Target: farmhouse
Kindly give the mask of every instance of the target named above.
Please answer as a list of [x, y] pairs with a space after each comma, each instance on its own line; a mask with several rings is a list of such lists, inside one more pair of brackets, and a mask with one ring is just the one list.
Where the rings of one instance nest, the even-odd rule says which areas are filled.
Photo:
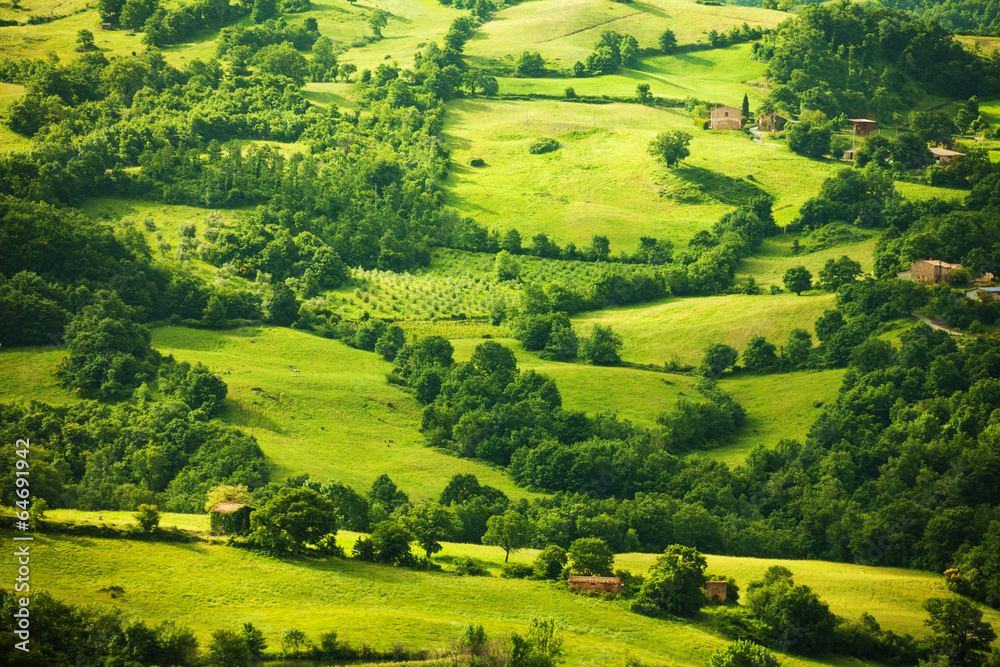
[[940, 282], [946, 279], [952, 272], [962, 268], [960, 264], [953, 264], [937, 260], [921, 260], [912, 263], [909, 271], [901, 272], [897, 274], [897, 278], [903, 280], [910, 280], [916, 282]]
[[757, 122], [759, 130], [765, 132], [780, 132], [785, 126], [787, 119], [775, 113], [776, 114], [767, 114], [759, 116]]
[[616, 593], [622, 592], [622, 583], [619, 577], [578, 576], [570, 576], [568, 582], [570, 588], [575, 588], [585, 590], [597, 590]]
[[1000, 300], [1000, 287], [977, 287], [970, 290], [966, 291], [966, 296], [970, 299], [980, 301], [989, 301]]
[[727, 105], [723, 105], [711, 110], [710, 128], [714, 130], [720, 129], [723, 130], [740, 129], [742, 126], [742, 117], [740, 109]]
[[245, 535], [249, 530], [249, 516], [255, 509], [245, 504], [220, 502], [210, 510], [210, 522], [212, 534], [228, 534]]
[[710, 599], [720, 602], [725, 602], [727, 597], [727, 582], [723, 580], [717, 580], [713, 581], [707, 581], [704, 586], [705, 595]]
[[952, 151], [947, 149], [935, 147], [930, 147], [929, 149], [933, 156], [935, 164], [946, 165], [957, 161], [965, 154], [960, 152]]
[[860, 118], [858, 119], [848, 119], [852, 126], [854, 132], [860, 135], [868, 135], [873, 131], [877, 121]]

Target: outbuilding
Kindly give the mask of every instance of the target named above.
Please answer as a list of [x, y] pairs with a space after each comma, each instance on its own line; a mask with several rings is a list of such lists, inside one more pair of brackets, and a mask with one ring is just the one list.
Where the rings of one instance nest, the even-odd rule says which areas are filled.
[[580, 576], [570, 576], [568, 581], [569, 587], [584, 590], [596, 590], [617, 593], [621, 592], [623, 586], [620, 577]]
[[742, 128], [742, 113], [740, 109], [727, 105], [723, 105], [715, 108], [711, 111], [710, 128], [714, 130], [737, 130]]
[[937, 147], [930, 147], [929, 150], [932, 153], [935, 163], [941, 165], [947, 165], [957, 161], [965, 154], [963, 153]]
[[219, 534], [246, 535], [249, 531], [249, 516], [255, 509], [247, 504], [220, 502], [210, 510], [210, 524], [212, 533]]
[[852, 126], [853, 130], [856, 134], [863, 135], [871, 134], [875, 127], [877, 121], [861, 118], [855, 119], [848, 119]]

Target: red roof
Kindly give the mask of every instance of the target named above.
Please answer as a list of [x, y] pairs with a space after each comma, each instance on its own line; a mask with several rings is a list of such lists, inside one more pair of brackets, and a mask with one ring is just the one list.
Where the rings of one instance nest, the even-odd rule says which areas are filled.
[[581, 576], [569, 576], [569, 583], [596, 583], [617, 584], [621, 583], [621, 579], [617, 577]]

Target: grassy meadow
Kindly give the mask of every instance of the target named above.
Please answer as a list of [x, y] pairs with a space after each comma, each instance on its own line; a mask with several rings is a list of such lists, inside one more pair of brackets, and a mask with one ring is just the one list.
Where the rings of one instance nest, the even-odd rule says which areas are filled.
[[[247, 620], [262, 629], [273, 650], [278, 644], [281, 631], [294, 626], [313, 638], [329, 628], [356, 646], [368, 640], [383, 650], [397, 641], [411, 647], [444, 649], [468, 622], [482, 622], [491, 635], [525, 631], [531, 617], [553, 618], [565, 639], [567, 665], [604, 665], [630, 651], [644, 661], [673, 665], [702, 665], [726, 640], [707, 631], [711, 610], [694, 622], [659, 621], [628, 612], [623, 604], [572, 595], [559, 584], [492, 578], [474, 578], [393, 568], [332, 558], [281, 560], [212, 543], [165, 544], [39, 534], [35, 543], [32, 573], [35, 584], [70, 602], [114, 605], [135, 616], [152, 621], [168, 617], [192, 628], [203, 642], [215, 629], [234, 629]], [[948, 595], [938, 574], [821, 562], [744, 559], [708, 556], [711, 573], [734, 575], [742, 587], [772, 564], [782, 564], [829, 602], [833, 611], [850, 619], [871, 612], [886, 628], [923, 635], [921, 601], [929, 596]], [[468, 555], [487, 563], [495, 573], [502, 563], [503, 552], [496, 548], [448, 543], [434, 559], [447, 566], [457, 555]], [[621, 554], [616, 566], [643, 573], [654, 560], [654, 554]], [[783, 656], [783, 665], [863, 665], [858, 661], [838, 659], [818, 662]], [[511, 555], [514, 562], [529, 562], [537, 552], [528, 550]], [[113, 599], [98, 589], [118, 585], [126, 592]], [[341, 532], [337, 541], [349, 549], [357, 535]], [[995, 625], [1000, 619], [994, 611], [986, 615]]]
[[791, 294], [756, 296], [733, 295], [709, 297], [673, 298], [655, 302], [651, 305], [621, 307], [583, 314], [572, 319], [582, 335], [586, 335], [594, 324], [609, 325], [625, 340], [621, 356], [625, 361], [659, 364], [672, 360], [685, 364], [697, 365], [704, 351], [711, 343], [720, 342], [730, 345], [742, 352], [752, 335], [762, 335], [775, 344], [783, 344], [792, 328], [802, 328], [812, 332], [813, 323], [824, 311], [834, 306], [834, 294], [811, 292], [798, 296]]
[[[555, 101], [520, 102], [475, 99], [449, 102], [445, 123], [445, 135], [453, 153], [453, 167], [446, 183], [446, 203], [481, 223], [499, 229], [517, 228], [525, 238], [542, 231], [559, 242], [585, 245], [595, 233], [609, 236], [613, 252], [637, 248], [639, 236], [648, 235], [684, 243], [698, 231], [709, 228], [722, 214], [752, 197], [770, 193], [775, 199], [776, 217], [781, 225], [790, 221], [799, 205], [815, 193], [836, 162], [803, 158], [786, 150], [758, 143], [741, 134], [694, 129], [691, 115], [682, 109], [661, 109], [628, 104], [597, 105]], [[691, 155], [680, 167], [665, 170], [645, 151], [658, 132], [677, 129], [692, 133]], [[540, 138], [553, 138], [560, 142], [560, 149], [543, 155], [529, 155], [528, 147]], [[484, 158], [486, 167], [468, 166], [471, 158]]]
[[709, 30], [715, 29], [721, 32], [744, 23], [765, 28], [775, 27], [788, 14], [764, 9], [726, 5], [722, 6], [701, 5], [691, 0], [651, 0], [627, 3], [607, 3], [600, 0], [536, 0], [515, 5], [499, 11], [492, 20], [481, 28], [467, 46], [465, 51], [474, 59], [500, 60], [509, 55], [516, 57], [524, 50], [538, 51], [550, 67], [565, 68], [585, 59], [605, 29], [633, 35], [642, 47], [657, 47], [659, 35], [668, 28], [674, 31], [679, 44], [706, 43]]
[[877, 240], [876, 236], [860, 241], [838, 244], [830, 248], [807, 253], [793, 254], [791, 246], [793, 240], [798, 239], [806, 246], [809, 240], [800, 234], [787, 234], [766, 239], [752, 256], [742, 260], [737, 269], [737, 279], [747, 276], [753, 276], [758, 284], [765, 289], [773, 284], [783, 288], [783, 274], [790, 267], [803, 265], [812, 273], [814, 280], [818, 280], [818, 274], [828, 260], [837, 259], [845, 255], [860, 263], [864, 272], [873, 271], [873, 254]]

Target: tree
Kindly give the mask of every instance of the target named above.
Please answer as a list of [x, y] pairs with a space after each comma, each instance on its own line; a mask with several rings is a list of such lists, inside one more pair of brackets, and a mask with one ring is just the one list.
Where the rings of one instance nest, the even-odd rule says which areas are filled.
[[339, 73], [343, 80], [343, 81], [348, 82], [350, 81], [350, 77], [357, 71], [357, 66], [352, 63], [344, 63], [339, 65]]
[[298, 629], [290, 628], [283, 631], [281, 639], [283, 654], [287, 655], [298, 656], [301, 647], [302, 648], [309, 643], [304, 632]]
[[443, 548], [438, 540], [448, 540], [461, 530], [461, 525], [454, 511], [442, 505], [433, 502], [413, 508], [406, 517], [406, 525], [416, 537], [418, 544], [425, 552], [427, 559]]
[[[304, 85], [308, 71], [308, 63], [304, 56], [289, 42], [283, 42], [279, 44], [271, 44], [260, 49], [254, 57], [253, 62], [261, 72], [290, 78], [298, 87]], [[292, 253], [296, 252], [293, 245]]]
[[856, 278], [862, 274], [862, 269], [859, 263], [846, 256], [842, 256], [836, 260], [831, 258], [825, 263], [824, 267], [819, 273], [820, 285], [822, 289], [831, 292], [835, 292], [842, 285], [854, 282]]
[[84, 52], [95, 49], [96, 47], [94, 43], [94, 36], [92, 32], [82, 28], [77, 34], [77, 43], [76, 50], [79, 52]]
[[515, 75], [518, 77], [524, 77], [529, 78], [542, 76], [544, 70], [545, 62], [541, 55], [537, 52], [524, 51], [519, 57], [515, 66]]
[[277, 18], [279, 14], [277, 0], [254, 0], [251, 17], [255, 24], [260, 24], [270, 19]]
[[650, 84], [643, 83], [636, 86], [636, 99], [641, 104], [650, 104], [653, 100], [653, 96], [650, 91]]
[[520, 263], [506, 250], [501, 250], [496, 256], [494, 264], [494, 272], [498, 281], [503, 282], [517, 279], [520, 274]]
[[509, 554], [513, 551], [517, 551], [529, 545], [535, 534], [536, 528], [532, 521], [519, 512], [512, 510], [507, 510], [504, 514], [490, 517], [487, 522], [487, 531], [482, 538], [483, 545], [498, 546], [505, 550], [505, 562], [509, 561]]
[[255, 659], [260, 660], [263, 656], [264, 651], [268, 648], [263, 632], [259, 629], [255, 628], [252, 623], [246, 622], [242, 628], [242, 635], [251, 655]]
[[945, 111], [939, 111], [917, 112], [913, 114], [910, 128], [922, 141], [947, 146], [952, 145], [952, 138], [956, 128], [954, 123]]
[[747, 95], [745, 93], [741, 108], [741, 116], [744, 122], [750, 118], [750, 109], [749, 100]]
[[689, 144], [693, 137], [688, 133], [680, 131], [659, 133], [648, 147], [648, 153], [661, 162], [669, 169], [690, 155]]
[[621, 362], [619, 352], [623, 346], [622, 338], [613, 332], [611, 326], [604, 326], [595, 324], [592, 328], [591, 335], [583, 340], [579, 348], [579, 355], [584, 359], [595, 365], [613, 365]]
[[227, 485], [221, 484], [212, 487], [207, 493], [207, 499], [204, 505], [205, 511], [209, 511], [218, 504], [223, 502], [228, 503], [235, 503], [249, 505], [254, 503], [254, 498], [246, 486], [242, 484], [234, 485]]
[[224, 630], [217, 630], [212, 633], [212, 640], [206, 656], [206, 663], [214, 667], [249, 667], [251, 663], [251, 653], [244, 636], [236, 632]]
[[394, 324], [386, 327], [385, 331], [380, 335], [374, 347], [374, 351], [387, 361], [394, 361], [406, 342], [405, 332], [401, 326]]
[[568, 552], [570, 573], [574, 575], [609, 576], [613, 575], [614, 561], [614, 555], [603, 539], [593, 537], [575, 539], [571, 544]]
[[160, 519], [160, 514], [157, 505], [140, 504], [138, 510], [134, 516], [139, 525], [141, 530], [146, 533], [150, 533], [158, 526]]
[[765, 337], [758, 335], [754, 335], [749, 342], [743, 353], [743, 363], [744, 367], [753, 372], [766, 372], [774, 368], [778, 362], [775, 345], [766, 341]]
[[709, 667], [779, 667], [780, 663], [774, 655], [767, 649], [751, 641], [745, 640], [740, 640], [731, 643], [712, 654], [709, 663]]
[[98, 0], [98, 11], [101, 21], [119, 25], [120, 16], [125, 4], [125, 0]]
[[549, 580], [558, 580], [568, 561], [568, 555], [566, 550], [557, 545], [549, 545], [539, 553], [534, 562], [533, 566], [535, 578]]
[[983, 620], [983, 612], [964, 598], [952, 597], [950, 598], [932, 598], [925, 601], [922, 608], [930, 615], [923, 623], [938, 635], [932, 639], [931, 645], [935, 653], [948, 659], [948, 664], [960, 667], [978, 667], [983, 664], [997, 635], [989, 623]]
[[812, 337], [808, 331], [800, 328], [797, 328], [790, 331], [788, 339], [783, 349], [783, 361], [790, 368], [795, 369], [804, 367], [807, 364], [809, 353], [812, 348]]
[[296, 298], [294, 291], [284, 282], [277, 282], [271, 286], [263, 304], [264, 318], [267, 323], [279, 326], [290, 326], [298, 316], [300, 305]]
[[337, 535], [338, 521], [336, 509], [331, 501], [314, 490], [301, 488], [285, 488], [250, 516], [251, 531], [250, 539], [265, 549], [280, 554], [298, 555], [304, 547], [318, 544], [324, 537]]
[[412, 553], [410, 543], [416, 539], [413, 533], [404, 525], [398, 521], [389, 520], [380, 522], [374, 526], [370, 537], [374, 561], [382, 564], [400, 566], [412, 566], [417, 561]]
[[720, 343], [715, 343], [707, 348], [704, 354], [700, 367], [704, 375], [711, 377], [717, 377], [722, 374], [725, 370], [735, 364], [738, 359], [738, 352], [731, 346]]
[[768, 568], [762, 580], [753, 582], [748, 587], [746, 605], [752, 615], [767, 626], [767, 635], [772, 645], [781, 650], [806, 655], [818, 655], [828, 650], [832, 645], [837, 619], [826, 604], [808, 587], [795, 585], [790, 571], [780, 566]]
[[658, 39], [658, 43], [661, 51], [666, 54], [673, 52], [677, 45], [676, 37], [673, 31], [669, 29], [665, 29], [660, 35]]
[[815, 125], [809, 121], [803, 121], [798, 123], [790, 124], [786, 131], [788, 147], [795, 152], [808, 157], [819, 158], [829, 153], [831, 144], [832, 132], [828, 125]]
[[658, 557], [649, 571], [640, 590], [639, 598], [666, 613], [679, 616], [693, 616], [705, 604], [707, 599], [704, 593], [706, 560], [696, 549], [675, 544], [670, 546]]
[[368, 17], [367, 22], [373, 34], [377, 38], [382, 38], [382, 34], [381, 30], [387, 26], [388, 20], [386, 15], [382, 10], [377, 8]]
[[45, 520], [48, 507], [47, 501], [41, 497], [33, 497], [30, 504], [29, 513], [30, 526], [32, 530], [37, 531], [41, 529], [41, 522]]
[[786, 270], [783, 276], [783, 283], [786, 290], [793, 292], [800, 296], [803, 291], [811, 289], [812, 285], [812, 275], [804, 266], [800, 266], [792, 267]]

